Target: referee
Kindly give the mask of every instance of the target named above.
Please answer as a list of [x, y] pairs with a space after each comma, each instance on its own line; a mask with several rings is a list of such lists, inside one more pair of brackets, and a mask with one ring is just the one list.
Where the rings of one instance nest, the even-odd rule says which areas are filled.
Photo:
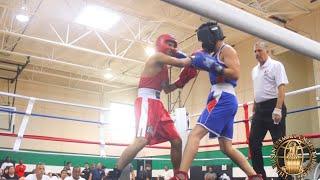
[[267, 43], [262, 41], [255, 43], [254, 48], [255, 57], [259, 63], [252, 69], [252, 77], [254, 88], [254, 102], [252, 122], [249, 140], [249, 146], [251, 153], [253, 167], [257, 174], [262, 174], [263, 178], [266, 179], [266, 173], [264, 169], [264, 165], [262, 153], [262, 142], [268, 130], [272, 137], [273, 142], [275, 142], [280, 138], [285, 135], [285, 129], [286, 107], [284, 103], [285, 95], [285, 86], [288, 82], [287, 76], [283, 64], [269, 57]]

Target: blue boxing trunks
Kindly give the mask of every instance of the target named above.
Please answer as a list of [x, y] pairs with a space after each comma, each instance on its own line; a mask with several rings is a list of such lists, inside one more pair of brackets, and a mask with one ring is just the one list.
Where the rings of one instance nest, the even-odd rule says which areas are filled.
[[232, 140], [233, 136], [233, 128], [234, 118], [236, 114], [238, 107], [238, 103], [235, 94], [234, 88], [231, 84], [227, 83], [219, 83], [212, 86], [211, 91], [209, 94], [206, 107], [199, 118], [197, 123], [205, 128], [209, 131], [209, 138], [223, 137]]

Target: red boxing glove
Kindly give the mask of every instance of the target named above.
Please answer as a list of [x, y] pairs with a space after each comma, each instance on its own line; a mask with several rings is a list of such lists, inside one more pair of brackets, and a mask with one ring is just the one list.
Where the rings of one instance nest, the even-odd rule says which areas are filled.
[[186, 66], [188, 67], [184, 67], [179, 76], [179, 79], [174, 83], [177, 88], [183, 88], [185, 84], [186, 84], [197, 75], [197, 71], [194, 67], [190, 66]]

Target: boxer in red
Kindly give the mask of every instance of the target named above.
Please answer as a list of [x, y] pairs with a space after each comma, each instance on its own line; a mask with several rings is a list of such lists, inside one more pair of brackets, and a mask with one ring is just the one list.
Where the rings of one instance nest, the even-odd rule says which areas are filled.
[[[178, 170], [180, 165], [182, 153], [182, 142], [180, 137], [168, 112], [165, 108], [160, 99], [160, 93], [162, 90], [166, 93], [170, 93], [178, 88], [182, 88], [189, 80], [195, 77], [197, 73], [196, 69], [189, 66], [191, 59], [176, 51], [177, 46], [177, 42], [173, 36], [168, 34], [163, 34], [156, 39], [156, 53], [147, 60], [139, 82], [138, 96], [135, 101], [136, 133], [136, 137], [133, 143], [131, 144], [125, 149], [117, 163], [116, 167], [113, 174], [114, 179], [118, 179], [120, 177], [122, 169], [133, 160], [137, 153], [147, 145], [152, 145], [168, 141], [171, 143], [171, 161], [175, 170]], [[169, 84], [168, 71], [167, 65], [170, 65], [178, 67], [185, 67], [179, 75], [179, 79], [172, 84]]]

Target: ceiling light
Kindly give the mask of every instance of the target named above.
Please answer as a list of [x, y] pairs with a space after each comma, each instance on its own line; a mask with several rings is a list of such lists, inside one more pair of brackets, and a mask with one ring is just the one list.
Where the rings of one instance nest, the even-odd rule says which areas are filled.
[[105, 8], [98, 6], [97, 6], [90, 5], [85, 7], [75, 20], [75, 22], [80, 24], [88, 26], [99, 29], [106, 30], [110, 28], [117, 22], [120, 20], [120, 16], [117, 14]]
[[19, 15], [16, 15], [16, 19], [21, 22], [25, 22], [29, 21], [29, 16], [21, 14], [17, 14]]
[[104, 76], [105, 79], [110, 80], [114, 77], [112, 73], [105, 73]]
[[151, 47], [147, 47], [146, 46], [145, 51], [148, 57], [149, 56], [153, 56], [151, 55], [155, 54], [155, 49]]
[[113, 72], [112, 74], [112, 69], [111, 68], [107, 68], [106, 71], [105, 75], [104, 73], [104, 78], [108, 80], [112, 80], [114, 77]]

